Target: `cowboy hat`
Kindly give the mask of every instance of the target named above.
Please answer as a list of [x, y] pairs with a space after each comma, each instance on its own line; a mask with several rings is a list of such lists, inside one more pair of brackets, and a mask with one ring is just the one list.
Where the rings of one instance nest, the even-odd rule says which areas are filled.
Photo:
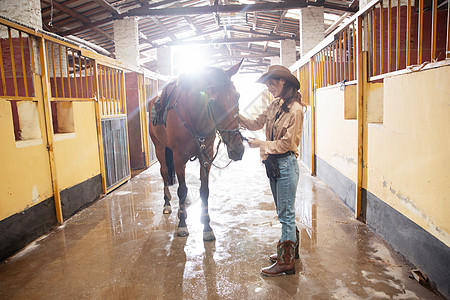
[[289, 69], [283, 66], [279, 65], [272, 65], [271, 67], [270, 65], [268, 72], [267, 72], [260, 77], [256, 82], [261, 83], [265, 83], [268, 79], [273, 78], [277, 78], [284, 79], [292, 83], [296, 90], [300, 89], [300, 84], [297, 78], [291, 73]]

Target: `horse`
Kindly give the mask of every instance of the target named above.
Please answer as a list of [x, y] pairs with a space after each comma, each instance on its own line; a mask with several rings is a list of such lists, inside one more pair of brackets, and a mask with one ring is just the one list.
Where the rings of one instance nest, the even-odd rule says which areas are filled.
[[[170, 202], [171, 198], [169, 186], [174, 184], [176, 172], [178, 183], [177, 193], [179, 200], [177, 236], [181, 237], [190, 235], [186, 223], [187, 214], [186, 207], [186, 199], [188, 191], [185, 180], [185, 165], [190, 160], [200, 159], [200, 195], [202, 203], [202, 209], [201, 220], [204, 226], [203, 233], [203, 241], [215, 241], [214, 233], [210, 225], [210, 217], [208, 211], [209, 185], [209, 174], [214, 157], [214, 144], [217, 133], [226, 146], [229, 159], [233, 161], [241, 160], [244, 152], [243, 137], [240, 132], [240, 126], [238, 120], [239, 102], [239, 94], [230, 78], [237, 73], [243, 61], [226, 70], [214, 67], [207, 67], [195, 75], [181, 76], [174, 82], [167, 84], [163, 89], [160, 100], [164, 100], [166, 104], [165, 111], [166, 115], [165, 124], [157, 124], [149, 122], [149, 132], [155, 147], [156, 156], [160, 164], [160, 172], [164, 182], [164, 201], [163, 213], [169, 215], [172, 211]], [[159, 97], [155, 97], [150, 102], [149, 111], [161, 103], [155, 103]]]

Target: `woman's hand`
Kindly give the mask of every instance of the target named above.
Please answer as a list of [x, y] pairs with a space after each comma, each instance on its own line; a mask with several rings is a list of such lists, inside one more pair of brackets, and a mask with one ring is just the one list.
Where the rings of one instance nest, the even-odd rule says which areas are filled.
[[250, 147], [251, 148], [255, 148], [260, 147], [261, 141], [258, 139], [254, 139], [256, 138], [249, 137], [248, 139], [248, 143]]

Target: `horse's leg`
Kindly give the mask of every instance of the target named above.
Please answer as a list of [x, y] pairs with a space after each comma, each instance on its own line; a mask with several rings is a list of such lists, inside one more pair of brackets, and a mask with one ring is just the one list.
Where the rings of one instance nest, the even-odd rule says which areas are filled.
[[178, 182], [179, 184], [177, 192], [179, 200], [179, 208], [178, 212], [179, 224], [177, 230], [177, 236], [183, 237], [190, 235], [185, 221], [187, 217], [186, 204], [185, 202], [188, 191], [185, 180], [185, 166], [186, 162], [185, 162], [180, 159], [175, 159], [175, 169], [177, 176]]
[[171, 194], [169, 188], [170, 178], [168, 168], [166, 163], [165, 146], [155, 146], [155, 150], [157, 158], [160, 163], [160, 172], [164, 182], [164, 199], [165, 201], [163, 209], [163, 214], [170, 214], [172, 211], [170, 202], [171, 198]]
[[210, 225], [210, 219], [208, 209], [209, 187], [209, 174], [211, 165], [208, 163], [206, 167], [202, 164], [204, 163], [200, 161], [201, 165], [200, 170], [200, 178], [201, 180], [200, 195], [202, 202], [202, 209], [201, 220], [204, 226], [203, 235], [203, 241], [211, 241], [215, 240], [215, 236], [213, 231]]

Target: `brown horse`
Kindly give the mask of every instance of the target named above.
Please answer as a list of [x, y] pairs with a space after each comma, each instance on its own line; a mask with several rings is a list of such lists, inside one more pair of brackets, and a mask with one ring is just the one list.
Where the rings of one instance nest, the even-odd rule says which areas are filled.
[[[242, 159], [244, 148], [242, 135], [239, 130], [238, 115], [238, 95], [230, 77], [237, 73], [243, 61], [226, 71], [218, 68], [207, 68], [195, 75], [180, 77], [177, 82], [166, 85], [162, 92], [167, 108], [167, 115], [165, 124], [154, 125], [152, 121], [149, 127], [151, 137], [155, 147], [157, 159], [160, 163], [160, 171], [164, 181], [164, 198], [165, 202], [163, 213], [167, 214], [171, 213], [171, 195], [168, 187], [174, 183], [174, 177], [176, 172], [179, 186], [177, 192], [179, 200], [179, 207], [178, 214], [179, 222], [177, 232], [177, 236], [187, 236], [189, 233], [185, 222], [187, 215], [185, 202], [188, 190], [185, 181], [185, 166], [188, 161], [198, 158], [200, 163], [200, 178], [201, 182], [200, 195], [202, 202], [202, 215], [201, 220], [204, 225], [203, 240], [208, 241], [216, 240], [213, 231], [209, 224], [208, 202], [209, 192], [208, 181], [209, 173], [214, 156], [214, 141], [218, 132], [227, 147], [228, 157], [235, 161]], [[150, 102], [150, 110], [155, 104], [156, 98]]]

